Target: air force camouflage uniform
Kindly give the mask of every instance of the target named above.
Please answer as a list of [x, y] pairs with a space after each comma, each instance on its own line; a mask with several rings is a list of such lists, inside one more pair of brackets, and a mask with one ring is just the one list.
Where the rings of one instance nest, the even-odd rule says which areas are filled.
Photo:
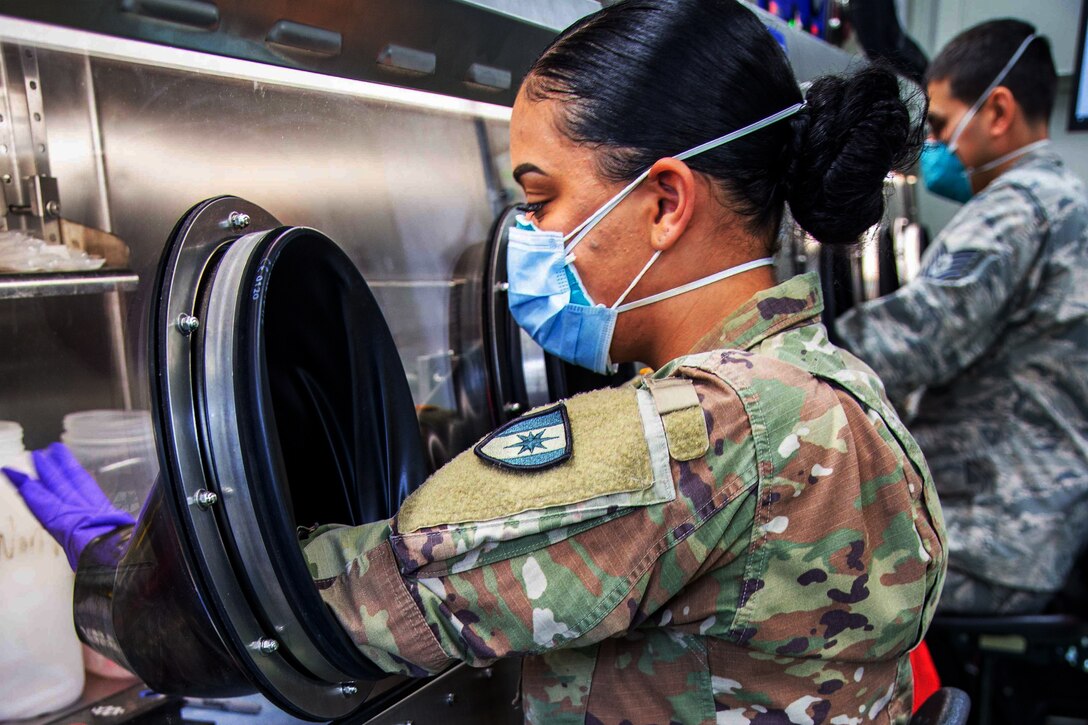
[[822, 723], [906, 723], [911, 707], [911, 675], [907, 653], [920, 640], [935, 607], [944, 572], [943, 528], [936, 496], [921, 454], [886, 400], [880, 383], [863, 363], [827, 343], [816, 278], [809, 274], [762, 292], [725, 320], [692, 351], [636, 385], [591, 392], [528, 414], [496, 431], [439, 471], [405, 503], [394, 519], [358, 527], [324, 527], [310, 535], [303, 548], [322, 594], [363, 652], [387, 671], [423, 676], [459, 659], [480, 667], [502, 656], [524, 655], [522, 693], [526, 720], [535, 723]]
[[1088, 540], [1088, 211], [1084, 186], [1048, 148], [1027, 155], [966, 204], [926, 252], [920, 277], [890, 296], [864, 304], [835, 323], [844, 344], [874, 368], [895, 400], [924, 385], [916, 419], [910, 426], [927, 458], [940, 494], [948, 527], [950, 571], [942, 609], [985, 612], [1037, 608], [1065, 581], [1078, 551]]

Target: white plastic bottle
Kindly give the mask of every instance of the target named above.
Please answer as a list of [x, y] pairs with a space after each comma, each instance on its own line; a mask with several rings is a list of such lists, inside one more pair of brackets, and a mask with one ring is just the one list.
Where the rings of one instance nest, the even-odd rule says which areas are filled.
[[[0, 475], [0, 720], [32, 717], [64, 707], [79, 698], [85, 682], [80, 643], [74, 629], [72, 607], [74, 576], [63, 550], [34, 518], [7, 477]], [[0, 465], [34, 475], [35, 471], [31, 458], [24, 448], [22, 428], [17, 423], [0, 421]]]

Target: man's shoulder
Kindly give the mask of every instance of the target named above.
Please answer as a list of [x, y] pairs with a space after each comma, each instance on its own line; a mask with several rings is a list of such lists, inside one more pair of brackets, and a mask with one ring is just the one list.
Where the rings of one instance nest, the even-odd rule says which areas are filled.
[[1069, 169], [1056, 154], [1047, 153], [1011, 169], [994, 181], [991, 204], [1007, 203], [1011, 200], [1037, 206], [1042, 215], [1049, 220], [1077, 215], [1088, 218], [1088, 191], [1083, 180]]

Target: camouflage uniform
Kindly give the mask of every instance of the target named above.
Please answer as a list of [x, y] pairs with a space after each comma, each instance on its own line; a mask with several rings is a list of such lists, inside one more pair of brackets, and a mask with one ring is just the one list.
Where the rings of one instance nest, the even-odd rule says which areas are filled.
[[[459, 659], [479, 667], [503, 656], [523, 655], [522, 702], [528, 723], [818, 723], [907, 722], [911, 706], [911, 675], [907, 653], [920, 639], [934, 610], [944, 573], [943, 524], [925, 463], [867, 366], [827, 342], [816, 276], [807, 274], [762, 292], [719, 324], [693, 351], [635, 385], [580, 395], [509, 424], [440, 470], [408, 500], [394, 519], [354, 528], [325, 526], [307, 539], [304, 551], [323, 596], [363, 652], [388, 671], [422, 676]], [[518, 470], [518, 454], [540, 468]]]
[[1080, 548], [1088, 541], [1088, 204], [1084, 186], [1047, 147], [1027, 155], [964, 206], [925, 253], [921, 276], [893, 294], [864, 304], [837, 320], [835, 326], [845, 345], [875, 369], [895, 401], [925, 386], [911, 430], [926, 456], [940, 495], [948, 528], [950, 572], [942, 609], [961, 611], [1000, 611], [1019, 607], [1037, 609], [1064, 582]]

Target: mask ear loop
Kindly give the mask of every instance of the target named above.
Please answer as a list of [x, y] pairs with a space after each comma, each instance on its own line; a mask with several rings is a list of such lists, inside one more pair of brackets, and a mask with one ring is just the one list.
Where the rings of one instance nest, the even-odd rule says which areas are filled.
[[955, 152], [960, 137], [968, 124], [981, 108], [995, 89], [1004, 81], [1008, 74], [1023, 55], [1032, 42], [1037, 36], [1033, 33], [1024, 40], [1009, 60], [991, 83], [975, 102], [957, 125], [950, 139], [948, 147], [950, 152]]
[[656, 250], [648, 261], [626, 289], [611, 306], [613, 310], [617, 309], [641, 280], [645, 274], [649, 271], [650, 267], [655, 263], [662, 253], [662, 250]]

